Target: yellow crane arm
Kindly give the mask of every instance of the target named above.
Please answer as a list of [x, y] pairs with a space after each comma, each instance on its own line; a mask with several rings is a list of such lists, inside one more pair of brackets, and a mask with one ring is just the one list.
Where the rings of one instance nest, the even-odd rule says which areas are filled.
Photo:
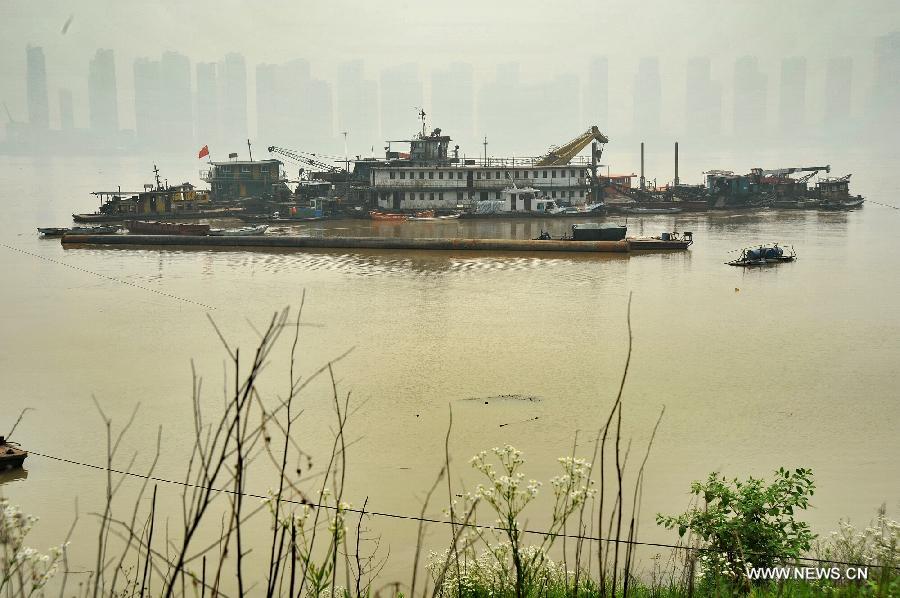
[[564, 145], [551, 150], [546, 156], [535, 164], [539, 166], [546, 166], [563, 165], [567, 164], [583, 149], [593, 140], [597, 140], [601, 143], [607, 143], [608, 139], [604, 134], [600, 132], [597, 126], [592, 126], [587, 131]]

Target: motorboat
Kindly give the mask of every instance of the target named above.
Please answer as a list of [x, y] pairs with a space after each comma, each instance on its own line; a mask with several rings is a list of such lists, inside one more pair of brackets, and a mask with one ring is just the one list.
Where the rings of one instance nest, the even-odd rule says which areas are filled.
[[740, 257], [726, 263], [731, 266], [748, 267], [761, 266], [786, 262], [791, 262], [796, 260], [796, 253], [791, 245], [788, 252], [781, 246], [776, 243], [771, 245], [762, 245], [755, 247], [742, 249]]
[[107, 226], [77, 227], [61, 227], [39, 228], [37, 229], [40, 234], [45, 237], [58, 237], [67, 234], [99, 235], [114, 234], [119, 231], [120, 226]]
[[22, 450], [18, 444], [7, 440], [4, 436], [0, 436], [0, 471], [8, 469], [22, 468], [25, 459], [28, 455], [27, 451]]

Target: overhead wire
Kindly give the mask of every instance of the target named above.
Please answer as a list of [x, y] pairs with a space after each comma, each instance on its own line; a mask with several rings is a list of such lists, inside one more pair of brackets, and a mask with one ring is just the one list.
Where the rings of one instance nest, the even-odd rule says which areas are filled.
[[215, 310], [215, 307], [195, 300], [189, 299], [170, 293], [104, 274], [78, 266], [32, 252], [4, 243], [0, 243], [4, 248], [78, 271], [90, 274], [94, 276], [150, 292], [173, 299], [196, 305], [204, 308], [208, 310]]
[[[163, 483], [227, 494], [238, 495], [247, 498], [256, 498], [262, 500], [270, 500], [272, 496], [244, 491], [240, 492], [229, 488], [218, 488], [146, 474], [138, 473], [80, 461], [34, 451], [28, 451], [28, 455], [33, 455], [72, 465], [79, 466], [101, 471]], [[609, 543], [698, 552], [711, 552], [706, 548], [658, 542], [651, 542], [577, 534], [564, 533], [525, 529], [522, 533], [560, 538]], [[341, 511], [386, 518], [424, 523], [461, 526], [474, 529], [504, 532], [504, 528], [493, 525], [483, 525], [421, 516], [346, 507], [341, 507]], [[845, 566], [887, 568], [900, 571], [900, 567], [888, 565], [877, 565], [800, 556], [770, 555], [783, 559]], [[337, 510], [338, 506], [301, 500], [282, 498], [280, 502], [330, 510]], [[757, 555], [760, 553], [745, 553], [749, 555]]]

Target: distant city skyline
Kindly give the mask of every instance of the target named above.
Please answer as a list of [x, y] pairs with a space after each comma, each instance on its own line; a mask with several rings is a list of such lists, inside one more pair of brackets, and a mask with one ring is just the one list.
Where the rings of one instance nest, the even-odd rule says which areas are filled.
[[89, 125], [91, 130], [99, 134], [107, 134], [116, 132], [120, 129], [118, 114], [118, 93], [114, 51], [110, 49], [99, 49], [89, 63], [88, 80]]
[[[362, 59], [340, 63], [334, 77], [316, 75], [315, 66], [305, 58], [248, 66], [242, 54], [231, 52], [217, 62], [192, 62], [189, 56], [173, 51], [137, 58], [132, 63], [132, 89], [123, 91], [120, 64], [113, 49], [98, 48], [86, 68], [87, 119], [78, 113], [81, 92], [58, 86], [52, 94], [43, 47], [28, 44], [25, 55], [27, 121], [9, 123], [6, 140], [14, 140], [25, 123], [34, 130], [90, 131], [97, 149], [123, 147], [156, 150], [209, 145], [216, 156], [243, 150], [251, 133], [263, 154], [265, 146], [275, 145], [342, 155], [346, 131], [349, 156], [382, 155], [384, 140], [407, 138], [419, 129], [414, 111], [425, 108], [429, 130], [439, 126], [468, 155], [482, 155], [485, 135], [489, 154], [541, 154], [552, 144], [563, 143], [593, 123], [627, 143], [689, 137], [700, 139], [811, 137], [832, 130], [849, 131], [853, 122], [899, 115], [900, 32], [874, 38], [870, 60], [875, 77], [871, 88], [856, 94], [856, 61], [850, 56], [821, 57], [785, 56], [774, 65], [753, 55], [736, 57], [730, 66], [719, 57], [693, 56], [684, 62], [684, 91], [672, 83], [673, 75], [656, 55], [638, 58], [625, 89], [631, 89], [630, 124], [622, 125], [621, 73], [630, 66], [599, 55], [588, 58], [584, 71], [567, 68], [545, 73], [524, 72], [521, 62], [498, 63], [491, 73], [478, 73], [470, 63], [456, 62], [427, 69], [410, 61], [371, 72]], [[122, 125], [122, 97], [131, 98], [134, 130]], [[810, 112], [810, 96], [824, 96], [817, 113]], [[725, 126], [724, 98], [731, 97], [730, 122]], [[50, 97], [57, 98], [58, 112], [51, 109]], [[714, 76], [731, 68], [732, 77]], [[822, 73], [817, 79], [809, 76], [813, 68]], [[671, 108], [683, 100], [681, 113]]]
[[26, 92], [28, 111], [28, 123], [33, 127], [39, 129], [47, 129], [49, 125], [49, 103], [47, 77], [45, 59], [43, 48], [29, 45], [26, 49]]

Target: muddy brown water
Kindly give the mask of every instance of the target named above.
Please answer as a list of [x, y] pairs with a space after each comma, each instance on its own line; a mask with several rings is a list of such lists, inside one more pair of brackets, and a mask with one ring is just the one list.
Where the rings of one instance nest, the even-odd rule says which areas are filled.
[[[442, 462], [449, 408], [453, 408], [452, 458], [455, 489], [478, 481], [465, 462], [477, 451], [510, 442], [527, 454], [526, 476], [546, 481], [558, 472], [556, 458], [571, 452], [577, 431], [580, 455], [589, 456], [596, 433], [612, 402], [626, 356], [626, 304], [632, 292], [633, 358], [624, 399], [624, 435], [640, 456], [661, 407], [666, 409], [647, 468], [640, 538], [650, 541], [671, 542], [675, 535], [654, 526], [652, 513], [682, 511], [690, 482], [716, 469], [730, 476], [766, 475], [780, 466], [814, 468], [818, 489], [806, 518], [820, 534], [835, 528], [841, 516], [863, 524], [883, 501], [894, 514], [900, 511], [898, 367], [900, 360], [900, 212], [871, 203], [852, 213], [782, 212], [685, 214], [628, 218], [629, 234], [653, 234], [673, 229], [693, 231], [696, 244], [687, 252], [632, 255], [479, 254], [460, 252], [96, 249], [63, 250], [58, 240], [39, 240], [35, 227], [67, 225], [69, 213], [95, 209], [89, 191], [112, 184], [140, 185], [149, 171], [141, 160], [0, 158], [0, 164], [5, 221], [0, 230], [0, 327], [3, 433], [23, 406], [32, 408], [13, 436], [28, 449], [97, 465], [104, 459], [103, 429], [91, 397], [120, 423], [139, 402], [140, 412], [122, 451], [139, 451], [133, 469], [143, 469], [162, 426], [161, 476], [180, 478], [191, 439], [191, 359], [203, 378], [204, 406], [214, 412], [222, 402], [224, 352], [205, 315], [213, 316], [230, 343], [251, 350], [270, 315], [306, 296], [298, 368], [308, 373], [350, 348], [354, 349], [334, 367], [340, 390], [352, 393], [347, 500], [383, 512], [415, 514]], [[27, 476], [3, 474], [1, 493], [42, 519], [29, 541], [40, 549], [63, 539], [77, 496], [82, 516], [73, 539], [73, 569], [91, 566], [95, 527], [89, 513], [101, 508], [103, 473], [32, 455], [27, 462]], [[531, 238], [546, 230], [561, 235], [572, 220], [513, 220], [383, 223], [350, 220], [308, 223], [273, 233]], [[329, 384], [315, 384], [299, 398], [304, 411], [296, 439], [312, 457], [314, 473], [325, 465], [334, 423]], [[853, 190], [881, 203], [900, 204], [893, 156], [849, 152], [838, 170], [854, 172]], [[375, 518], [365, 524], [391, 552], [381, 579], [406, 581], [417, 528], [410, 522]], [[724, 266], [734, 249], [771, 240], [795, 246], [799, 261], [756, 271]], [[682, 173], [707, 167], [780, 166], [803, 162], [804, 155], [767, 154], [710, 158], [705, 164], [682, 161]], [[285, 393], [287, 343], [282, 338], [262, 384], [269, 397]], [[177, 488], [162, 484], [159, 499], [175, 522], [181, 506]], [[170, 180], [191, 177], [191, 161], [172, 159], [162, 165]], [[427, 548], [442, 548], [450, 531], [431, 525]], [[249, 489], [263, 494], [274, 480], [262, 472], [250, 479]], [[263, 522], [250, 529], [251, 543], [267, 539], [267, 526]], [[447, 500], [442, 493], [427, 511], [438, 518]], [[538, 507], [528, 518], [535, 527], [545, 522]], [[812, 163], [823, 151], [808, 150]]]

